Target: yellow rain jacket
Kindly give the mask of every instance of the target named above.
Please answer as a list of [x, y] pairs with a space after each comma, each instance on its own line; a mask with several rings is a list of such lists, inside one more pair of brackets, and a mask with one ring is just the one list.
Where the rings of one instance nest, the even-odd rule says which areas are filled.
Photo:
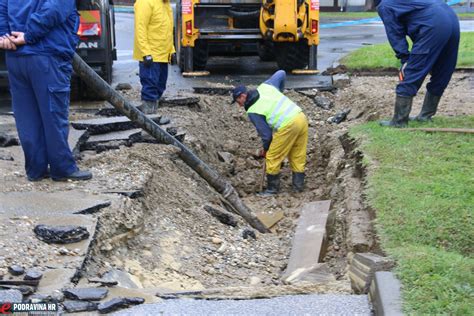
[[154, 62], [170, 62], [171, 56], [175, 51], [173, 40], [173, 29], [174, 25], [172, 9], [169, 0], [137, 0], [134, 5], [135, 17], [135, 33], [133, 59], [142, 61], [144, 56], [151, 55]]

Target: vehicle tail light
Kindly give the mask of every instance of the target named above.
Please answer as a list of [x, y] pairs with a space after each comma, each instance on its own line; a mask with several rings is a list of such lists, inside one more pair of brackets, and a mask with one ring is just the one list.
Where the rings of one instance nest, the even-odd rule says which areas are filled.
[[186, 21], [185, 26], [186, 24], [186, 35], [190, 35], [188, 36], [192, 35], [192, 21]]
[[311, 22], [311, 34], [315, 34], [318, 33], [318, 20], [316, 20], [312, 19]]
[[80, 17], [80, 22], [77, 34], [82, 37], [101, 36], [102, 29], [101, 26], [100, 10], [85, 10], [83, 11], [79, 11]]

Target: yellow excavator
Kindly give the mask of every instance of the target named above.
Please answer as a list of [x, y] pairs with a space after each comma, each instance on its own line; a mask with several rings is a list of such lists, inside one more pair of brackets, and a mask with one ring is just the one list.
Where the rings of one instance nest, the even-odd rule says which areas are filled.
[[178, 0], [175, 12], [175, 41], [178, 63], [182, 72], [189, 72], [205, 70], [209, 56], [233, 56], [258, 55], [262, 61], [270, 61], [275, 60], [279, 68], [288, 71], [306, 69], [317, 70], [317, 47], [319, 43], [319, 0]]

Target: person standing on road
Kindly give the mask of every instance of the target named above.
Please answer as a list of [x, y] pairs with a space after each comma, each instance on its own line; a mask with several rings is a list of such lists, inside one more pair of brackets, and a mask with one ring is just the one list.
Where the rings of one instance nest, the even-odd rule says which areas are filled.
[[76, 180], [87, 180], [93, 177], [90, 171], [79, 171], [68, 144], [70, 82], [72, 70], [72, 59], [78, 39], [76, 34], [79, 21], [75, 0], [0, 0], [0, 32], [3, 36], [0, 42], [0, 48], [6, 49], [6, 62], [8, 71], [13, 110], [19, 137], [25, 158], [25, 167], [28, 180], [37, 181], [50, 176], [53, 180], [60, 181], [69, 179]]
[[[409, 119], [423, 122], [430, 121], [432, 116], [436, 113], [440, 99], [451, 78], [456, 66], [460, 35], [459, 21], [454, 11], [442, 0], [418, 0], [414, 1], [402, 0], [377, 0], [376, 4], [378, 13], [384, 24], [388, 39], [402, 65], [400, 72], [400, 81], [396, 88], [396, 98], [394, 115], [391, 121], [380, 121], [381, 126], [406, 127], [408, 122], [413, 100], [428, 73], [431, 73], [430, 81], [427, 85], [427, 90], [421, 111], [417, 116]], [[412, 40], [413, 46], [410, 52], [406, 37], [407, 36]]]
[[137, 0], [134, 5], [135, 17], [135, 30], [134, 51], [133, 55], [134, 59], [139, 61], [139, 74], [142, 87], [141, 94], [142, 103], [138, 108], [146, 114], [151, 114], [156, 113], [159, 101], [166, 88], [166, 84], [168, 76], [168, 65], [175, 50], [173, 43], [173, 29], [174, 25], [172, 9], [169, 0]]
[[302, 192], [304, 187], [306, 156], [308, 136], [308, 121], [301, 108], [283, 94], [286, 75], [285, 71], [279, 70], [255, 90], [249, 90], [244, 86], [238, 86], [233, 89], [232, 94], [233, 102], [244, 108], [250, 120], [256, 128], [258, 133], [262, 140], [263, 146], [260, 155], [265, 158], [267, 178], [267, 187], [262, 196], [278, 194], [280, 186], [280, 167], [284, 159], [288, 157], [292, 174], [292, 181], [293, 191]]

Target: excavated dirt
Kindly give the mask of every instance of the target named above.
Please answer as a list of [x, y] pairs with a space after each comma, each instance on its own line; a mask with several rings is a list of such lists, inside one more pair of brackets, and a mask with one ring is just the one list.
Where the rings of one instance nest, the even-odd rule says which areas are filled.
[[[100, 153], [82, 152], [81, 168], [90, 168], [94, 174], [94, 179], [84, 183], [68, 183], [66, 189], [88, 192], [103, 192], [120, 189], [127, 190], [144, 189], [144, 196], [137, 199], [121, 197], [110, 207], [101, 211], [97, 235], [84, 272], [84, 277], [98, 277], [112, 270], [121, 270], [127, 273], [133, 287], [164, 291], [195, 290], [227, 287], [240, 290], [219, 291], [218, 295], [243, 297], [318, 292], [351, 292], [350, 283], [346, 275], [348, 258], [355, 252], [366, 251], [379, 252], [371, 223], [373, 213], [364, 203], [362, 195], [364, 172], [359, 163], [361, 158], [347, 134], [348, 128], [352, 125], [392, 115], [396, 77], [353, 77], [351, 85], [334, 93], [311, 91], [302, 92], [287, 91], [287, 95], [302, 107], [309, 120], [309, 134], [306, 191], [296, 194], [291, 192], [291, 173], [287, 165], [283, 166], [281, 192], [277, 197], [264, 198], [256, 196], [262, 174], [262, 162], [252, 156], [260, 146], [260, 140], [254, 128], [237, 106], [229, 106], [229, 97], [200, 95], [201, 101], [197, 107], [160, 107], [160, 113], [170, 117], [174, 125], [187, 131], [184, 143], [204, 161], [228, 179], [235, 187], [244, 201], [252, 210], [274, 214], [282, 211], [285, 217], [272, 228], [272, 234], [256, 234], [256, 239], [243, 237], [243, 231], [252, 227], [236, 215], [239, 224], [235, 227], [225, 226], [203, 209], [209, 204], [225, 208], [221, 198], [205, 181], [180, 160], [174, 147], [155, 144], [140, 144]], [[324, 260], [336, 278], [335, 282], [323, 285], [288, 286], [283, 284], [281, 277], [286, 267], [293, 235], [301, 207], [309, 201], [332, 200], [328, 246]], [[440, 115], [474, 115], [473, 74], [455, 74], [440, 104]], [[21, 180], [9, 182], [4, 191], [29, 191], [33, 185], [36, 191], [49, 191], [64, 190], [64, 186], [48, 181], [33, 184]], [[313, 100], [316, 95], [331, 99], [335, 107], [327, 111], [316, 106]], [[352, 109], [347, 118], [340, 124], [331, 124], [326, 121], [342, 110]], [[92, 110], [82, 109], [71, 114], [73, 120], [91, 117]], [[124, 92], [128, 98], [137, 100], [140, 92], [133, 90]], [[414, 103], [414, 113], [418, 112], [423, 98], [421, 93]], [[260, 290], [248, 290], [249, 285]]]
[[[159, 289], [169, 291], [259, 285], [265, 288], [282, 285], [280, 278], [286, 267], [299, 210], [306, 202], [328, 199], [332, 200], [330, 219], [331, 227], [325, 260], [338, 281], [325, 287], [325, 291], [350, 292], [350, 285], [346, 275], [348, 258], [353, 252], [366, 251], [379, 252], [371, 223], [373, 213], [364, 204], [362, 194], [364, 170], [360, 169], [360, 158], [346, 132], [351, 125], [391, 116], [396, 78], [382, 77], [354, 77], [350, 86], [334, 93], [310, 91], [303, 93], [287, 91], [287, 95], [301, 106], [310, 121], [306, 189], [302, 194], [291, 193], [291, 173], [287, 165], [282, 169], [282, 193], [276, 197], [264, 198], [256, 196], [261, 178], [261, 161], [254, 159], [253, 154], [260, 146], [260, 139], [240, 108], [228, 105], [229, 97], [201, 95], [199, 106], [192, 108], [185, 107], [161, 108], [161, 113], [171, 117], [174, 124], [187, 130], [185, 143], [203, 160], [231, 181], [247, 205], [255, 211], [284, 212], [284, 218], [273, 227], [272, 234], [256, 234], [256, 239], [243, 239], [242, 232], [249, 227], [240, 217], [238, 227], [225, 226], [206, 212], [203, 205], [210, 204], [224, 206], [218, 194], [203, 180], [181, 161], [170, 146], [146, 144], [90, 156], [84, 161], [85, 165], [96, 169], [120, 171], [124, 167], [128, 168], [121, 177], [144, 178], [145, 197], [135, 200], [128, 200], [125, 208], [105, 210], [100, 218], [101, 225], [95, 248], [89, 261], [86, 276], [101, 275], [112, 268], [126, 271], [138, 287]], [[440, 115], [474, 114], [472, 90], [473, 76], [466, 74], [456, 74], [440, 105]], [[328, 123], [327, 119], [344, 109], [352, 109], [345, 122], [337, 125]], [[316, 95], [328, 98], [336, 105], [331, 111], [315, 106], [313, 99]], [[423, 97], [421, 93], [414, 103], [414, 113], [419, 110]], [[138, 100], [138, 91], [126, 91], [127, 97]], [[218, 152], [227, 152], [226, 161], [219, 160]]]

